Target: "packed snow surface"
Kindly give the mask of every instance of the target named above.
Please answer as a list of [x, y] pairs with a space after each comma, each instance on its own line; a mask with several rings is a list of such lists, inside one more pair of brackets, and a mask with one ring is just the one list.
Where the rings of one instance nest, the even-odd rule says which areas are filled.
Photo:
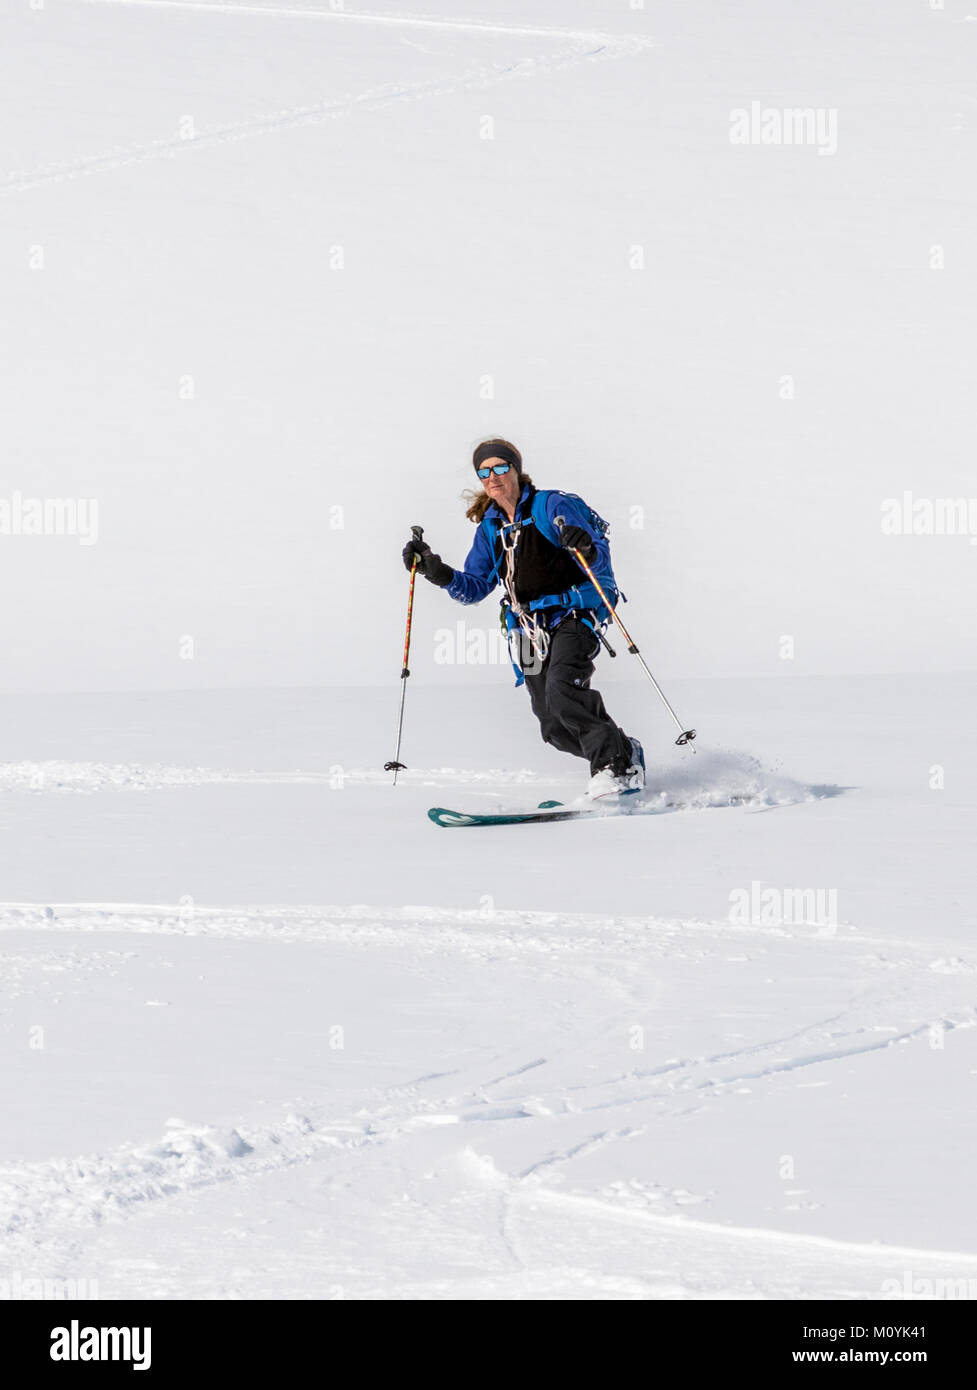
[[[972, 0], [742, 1], [375, 0], [375, 12], [321, 0], [21, 0], [2, 17], [3, 487], [0, 491], [0, 1294], [35, 1280], [108, 1298], [851, 1299], [977, 1295], [973, 1157], [977, 1149], [977, 748], [973, 659], [975, 527], [947, 535], [883, 529], [887, 505], [973, 493], [974, 117]], [[427, 809], [495, 810], [579, 797], [590, 770], [543, 746], [500, 647], [496, 602], [465, 610], [418, 581], [399, 781], [392, 786], [407, 582], [399, 553], [414, 523], [452, 566], [472, 544], [461, 498], [476, 438], [515, 438], [538, 485], [580, 492], [607, 520], [629, 628], [697, 742], [686, 749], [623, 645], [598, 667], [610, 713], [645, 745], [649, 789], [634, 814], [527, 827], [441, 830]], [[812, 122], [807, 140], [733, 142], [734, 123], [753, 110]], [[32, 502], [73, 523], [24, 532]]]
[[[467, 723], [471, 692], [412, 690], [411, 768], [396, 787], [378, 769], [389, 752], [391, 692], [266, 692], [3, 701], [3, 772], [28, 766], [16, 753], [60, 750], [72, 784], [7, 774], [0, 795], [8, 900], [0, 909], [3, 948], [0, 1209], [6, 1265], [24, 1278], [89, 1281], [103, 1297], [604, 1298], [871, 1298], [977, 1279], [977, 1229], [970, 1218], [977, 1040], [972, 865], [974, 738], [953, 704], [974, 699], [974, 682], [880, 680], [702, 683], [677, 690], [703, 723], [699, 753], [676, 748], [640, 687], [620, 687], [617, 703], [642, 714], [651, 788], [668, 794], [658, 813], [558, 825], [444, 832], [426, 820], [426, 807], [446, 799], [461, 809], [576, 795], [587, 771], [540, 745], [509, 685], [476, 687], [484, 715], [475, 741]], [[958, 732], [944, 745], [946, 788], [929, 788], [935, 745], [920, 708]], [[836, 730], [836, 706], [886, 713]], [[359, 757], [345, 779], [329, 780], [350, 749]], [[199, 775], [206, 746], [221, 773]], [[493, 774], [503, 749], [518, 773]]]

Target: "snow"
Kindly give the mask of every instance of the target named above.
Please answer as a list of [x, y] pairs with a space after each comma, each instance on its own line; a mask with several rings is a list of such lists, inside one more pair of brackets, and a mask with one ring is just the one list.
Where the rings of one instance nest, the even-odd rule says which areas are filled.
[[[70, 1279], [108, 1299], [870, 1299], [977, 1284], [972, 1158], [977, 1142], [973, 535], [885, 534], [885, 499], [959, 497], [972, 492], [972, 16], [907, 0], [645, 4], [556, 0], [387, 1], [374, 14], [309, 1], [50, 0], [3, 15], [4, 490], [0, 492], [3, 676], [0, 704], [0, 1289]], [[412, 523], [455, 565], [472, 539], [459, 502], [473, 441], [497, 430], [517, 440], [538, 483], [583, 493], [608, 520], [628, 626], [696, 743], [684, 748], [628, 653], [599, 658], [599, 682], [613, 716], [645, 744], [650, 794], [633, 814], [551, 825], [442, 831], [425, 816], [430, 805], [485, 811], [578, 797], [589, 770], [543, 746], [496, 641], [497, 608], [461, 609], [419, 580], [399, 784], [382, 767], [395, 751], [406, 581], [398, 553]], [[820, 112], [833, 146], [730, 142], [731, 112]], [[21, 523], [24, 498], [97, 503], [97, 526], [34, 536]]]
[[[397, 690], [240, 692], [94, 697], [3, 698], [3, 750], [60, 739], [67, 767], [87, 747], [112, 767], [147, 768], [142, 751], [162, 741], [187, 774], [154, 784], [92, 776], [83, 795], [7, 777], [0, 798], [7, 853], [0, 1102], [9, 1120], [0, 1143], [0, 1219], [9, 1266], [26, 1277], [95, 1280], [103, 1298], [869, 1298], [912, 1280], [977, 1278], [977, 1233], [969, 1216], [977, 1051], [972, 869], [963, 871], [973, 824], [975, 738], [960, 712], [974, 700], [974, 678], [907, 682], [717, 682], [676, 690], [707, 732], [712, 705], [747, 747], [797, 750], [775, 774], [745, 752], [675, 749], [662, 712], [642, 686], [619, 686], [620, 701], [638, 708], [652, 774], [679, 804], [652, 814], [560, 825], [443, 832], [425, 818], [427, 804], [527, 804], [571, 787], [572, 764], [540, 746], [535, 777], [493, 779], [491, 766], [508, 744], [514, 769], [533, 761], [532, 729], [512, 717], [526, 696], [505, 684], [473, 687], [483, 715], [476, 746], [465, 715], [472, 693], [421, 685], [411, 690], [405, 756], [423, 760], [398, 784], [365, 773], [382, 765]], [[953, 736], [944, 791], [928, 789], [926, 702]], [[791, 912], [789, 890], [835, 890], [836, 912]], [[365, 756], [363, 775], [331, 787], [327, 768], [350, 746]], [[283, 768], [326, 727], [332, 729], [306, 767], [271, 776], [246, 764]], [[222, 770], [219, 784], [198, 776], [194, 762], [209, 741]], [[734, 903], [772, 889], [780, 912]], [[435, 745], [455, 772], [422, 768]], [[836, 739], [835, 706], [857, 711]]]
[[[955, 497], [973, 493], [970, 430], [975, 269], [968, 189], [972, 166], [971, 29], [957, 0], [934, 12], [923, 0], [826, 0], [813, 8], [771, 0], [631, 5], [625, 0], [467, 0], [451, 7], [384, 1], [375, 17], [325, 4], [23, 3], [4, 12], [0, 257], [6, 267], [4, 485], [0, 495], [98, 500], [98, 538], [0, 536], [0, 581], [20, 597], [4, 614], [5, 688], [26, 691], [375, 684], [388, 679], [400, 646], [403, 597], [392, 600], [406, 528], [415, 521], [450, 563], [462, 560], [471, 536], [458, 504], [474, 440], [499, 429], [520, 443], [537, 482], [581, 492], [608, 519], [638, 641], [654, 644], [656, 676], [782, 673], [781, 636], [794, 635], [799, 672], [954, 670], [969, 663], [973, 537], [883, 534], [885, 499]], [[838, 149], [730, 144], [730, 113], [752, 104], [838, 112]], [[436, 666], [434, 634], [461, 619], [491, 633], [496, 615], [429, 594], [418, 615], [415, 674], [446, 683], [471, 676], [465, 666]], [[346, 621], [351, 585], [364, 621]]]

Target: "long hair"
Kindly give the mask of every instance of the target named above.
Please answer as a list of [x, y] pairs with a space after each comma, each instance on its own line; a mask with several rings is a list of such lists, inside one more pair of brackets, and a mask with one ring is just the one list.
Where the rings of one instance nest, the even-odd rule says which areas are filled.
[[[493, 500], [483, 488], [465, 490], [461, 497], [467, 504], [466, 517], [475, 524], [480, 523]], [[513, 453], [519, 461], [519, 475], [521, 484], [533, 486], [531, 477], [522, 470], [522, 454], [510, 441], [500, 438], [491, 438], [479, 443], [473, 453], [473, 465], [475, 453], [486, 445], [498, 445]]]

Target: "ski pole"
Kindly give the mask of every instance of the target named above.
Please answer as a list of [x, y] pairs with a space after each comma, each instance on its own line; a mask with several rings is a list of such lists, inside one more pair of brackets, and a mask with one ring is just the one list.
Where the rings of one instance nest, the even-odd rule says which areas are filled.
[[[412, 613], [418, 556], [415, 552], [410, 573], [406, 629], [402, 671], [401, 673], [402, 689], [400, 705], [395, 759], [384, 763], [384, 771], [394, 771], [393, 785], [397, 784], [397, 774], [399, 770], [406, 770], [405, 766], [400, 760], [401, 743], [406, 693], [406, 681], [410, 674], [408, 664], [412, 622]], [[422, 526], [412, 526], [411, 531], [416, 542], [422, 543], [423, 531]]]
[[[693, 742], [696, 736], [695, 729], [685, 729], [678, 718], [614, 607], [610, 603], [602, 587], [588, 564], [578, 549], [572, 547], [572, 552], [594, 586], [628, 644], [628, 652], [635, 655], [680, 732], [680, 736], [674, 741], [680, 746]], [[558, 531], [562, 534], [565, 524], [565, 517], [557, 516], [554, 521]]]

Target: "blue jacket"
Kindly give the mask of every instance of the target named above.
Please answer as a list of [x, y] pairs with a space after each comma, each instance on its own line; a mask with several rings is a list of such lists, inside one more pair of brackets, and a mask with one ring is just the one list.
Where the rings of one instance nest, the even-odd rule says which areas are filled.
[[[477, 530], [473, 544], [461, 570], [455, 570], [446, 590], [451, 597], [465, 604], [475, 604], [488, 596], [501, 581], [502, 553], [499, 532], [509, 524], [533, 524], [529, 485], [523, 488], [512, 523], [495, 503], [489, 505]], [[549, 540], [559, 544], [554, 518], [562, 515], [567, 525], [580, 526], [592, 539], [598, 555], [590, 566], [612, 605], [618, 602], [618, 593], [611, 565], [609, 545], [605, 537], [594, 525], [589, 507], [571, 494], [541, 489], [536, 494], [540, 527]], [[587, 610], [593, 626], [602, 624], [611, 616], [596, 589], [581, 568], [580, 583], [561, 593], [542, 596], [529, 602], [530, 611], [547, 610], [544, 621], [551, 630], [573, 610]], [[518, 624], [509, 612], [507, 621], [510, 631]], [[522, 675], [517, 666], [517, 684], [522, 684]]]

